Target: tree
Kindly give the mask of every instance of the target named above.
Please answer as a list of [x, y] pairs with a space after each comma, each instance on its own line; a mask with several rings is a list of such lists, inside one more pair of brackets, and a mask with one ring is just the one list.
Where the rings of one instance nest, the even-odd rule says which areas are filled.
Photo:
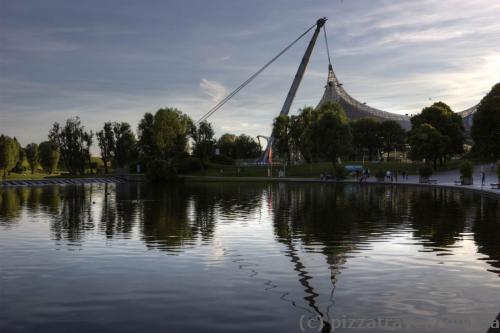
[[381, 133], [380, 128], [380, 123], [372, 118], [363, 118], [352, 122], [351, 125], [353, 136], [353, 144], [357, 149], [364, 150], [368, 150], [368, 157], [371, 162], [373, 154], [377, 150], [382, 148]]
[[482, 156], [491, 160], [496, 160], [500, 159], [500, 83], [497, 83], [491, 90], [481, 101], [473, 118], [473, 124], [471, 128], [471, 135], [474, 141], [475, 150], [479, 152]]
[[336, 110], [326, 110], [321, 116], [319, 120], [313, 123], [312, 129], [315, 134], [314, 139], [316, 146], [320, 148], [323, 156], [334, 164], [336, 164], [341, 156], [345, 155], [350, 152], [352, 141], [352, 135], [351, 130], [347, 122], [347, 117], [342, 117], [343, 109], [341, 113]]
[[219, 147], [220, 154], [227, 156], [233, 159], [237, 158], [236, 157], [236, 148], [235, 146], [237, 137], [235, 134], [225, 133], [218, 139], [217, 144], [218, 149]]
[[58, 147], [49, 141], [45, 141], [39, 144], [39, 149], [40, 163], [42, 167], [47, 173], [52, 174], [57, 168], [59, 162], [60, 154]]
[[246, 159], [255, 158], [259, 157], [261, 153], [261, 149], [258, 143], [254, 139], [247, 135], [241, 134], [236, 138], [235, 143], [235, 154], [236, 158], [242, 159]]
[[153, 141], [155, 149], [166, 159], [170, 159], [174, 156], [186, 152], [189, 131], [192, 126], [192, 120], [180, 111], [174, 108], [165, 108], [157, 111], [154, 117], [153, 126]]
[[72, 174], [84, 174], [85, 166], [90, 160], [90, 147], [92, 143], [93, 132], [86, 132], [84, 126], [81, 125], [80, 117], [78, 117], [67, 119], [65, 126], [61, 127], [59, 123], [55, 122], [49, 133], [49, 140], [58, 147], [63, 161], [68, 171]]
[[154, 155], [155, 150], [154, 137], [154, 115], [150, 113], [146, 113], [140, 121], [138, 127], [138, 148], [141, 159], [145, 159]]
[[6, 177], [8, 172], [15, 166], [19, 158], [19, 149], [18, 145], [15, 140], [7, 136], [0, 135], [0, 168], [3, 169], [3, 176]]
[[16, 163], [16, 164], [12, 170], [17, 173], [21, 173], [24, 172], [25, 168], [23, 164], [26, 158], [26, 154], [25, 151], [22, 147], [18, 141], [16, 137], [13, 138], [13, 139], [17, 147], [17, 149], [19, 153]]
[[101, 158], [103, 162], [105, 170], [105, 173], [108, 173], [108, 163], [112, 160], [115, 150], [115, 135], [113, 130], [113, 126], [111, 122], [106, 122], [103, 127], [104, 128], [95, 134], [97, 134], [98, 144], [100, 148], [101, 152]]
[[272, 135], [275, 141], [273, 143], [273, 150], [279, 155], [285, 158], [290, 165], [291, 157], [291, 137], [290, 133], [291, 127], [290, 128], [291, 122], [290, 118], [286, 115], [281, 115], [274, 119]]
[[465, 131], [463, 125], [462, 119], [459, 114], [454, 113], [449, 106], [442, 102], [438, 102], [428, 107], [424, 108], [420, 114], [416, 115], [411, 118], [412, 128], [416, 128], [425, 123], [430, 125], [440, 132], [440, 134], [447, 137], [447, 145], [444, 149], [442, 156], [446, 162], [446, 157], [449, 156], [463, 153], [463, 147], [465, 140]]
[[194, 142], [193, 155], [194, 155], [204, 161], [208, 161], [208, 160], [213, 153], [215, 142], [214, 135], [214, 131], [210, 123], [204, 121], [200, 123], [199, 122], [198, 126], [195, 125], [191, 128], [190, 135]]
[[391, 152], [397, 149], [403, 149], [405, 141], [406, 135], [405, 131], [398, 122], [392, 120], [388, 120], [383, 122], [379, 124], [379, 133], [381, 141], [382, 149], [387, 155], [388, 160]]
[[36, 143], [32, 143], [27, 145], [25, 149], [26, 157], [30, 167], [31, 172], [33, 175], [40, 161], [39, 148], [37, 144]]
[[113, 123], [113, 130], [115, 138], [115, 142], [114, 159], [117, 166], [122, 167], [129, 165], [137, 158], [137, 142], [134, 133], [133, 133], [129, 124], [125, 122], [119, 123]]
[[421, 160], [425, 159], [426, 163], [433, 161], [434, 168], [436, 168], [436, 162], [441, 157], [447, 146], [449, 138], [443, 135], [430, 124], [423, 124], [412, 130], [409, 134], [408, 141], [410, 145], [410, 158], [414, 160]]

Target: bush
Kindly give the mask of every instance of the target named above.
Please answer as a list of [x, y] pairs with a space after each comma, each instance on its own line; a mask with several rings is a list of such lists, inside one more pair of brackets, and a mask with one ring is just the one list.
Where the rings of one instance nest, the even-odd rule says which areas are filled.
[[345, 165], [339, 164], [335, 164], [333, 170], [333, 177], [338, 180], [346, 179], [349, 174], [349, 173], [344, 166]]
[[203, 164], [201, 160], [201, 159], [194, 157], [188, 156], [186, 157], [178, 158], [173, 161], [173, 165], [179, 174], [189, 173], [194, 172], [201, 170], [203, 170]]
[[464, 161], [460, 166], [459, 169], [460, 173], [463, 178], [472, 178], [474, 168], [474, 164], [472, 162], [468, 161]]
[[378, 179], [385, 179], [385, 175], [386, 175], [384, 171], [382, 170], [377, 170], [375, 173], [375, 177]]
[[422, 166], [424, 167], [419, 168], [419, 176], [423, 178], [427, 178], [431, 176], [433, 172], [432, 168], [428, 166]]
[[157, 159], [152, 161], [148, 164], [146, 176], [147, 176], [148, 181], [152, 182], [157, 183], [167, 182], [175, 180], [176, 176], [176, 170], [166, 161], [161, 159]]
[[210, 160], [212, 163], [228, 165], [234, 165], [235, 163], [234, 159], [230, 158], [229, 156], [222, 154], [220, 155], [215, 155], [210, 158]]

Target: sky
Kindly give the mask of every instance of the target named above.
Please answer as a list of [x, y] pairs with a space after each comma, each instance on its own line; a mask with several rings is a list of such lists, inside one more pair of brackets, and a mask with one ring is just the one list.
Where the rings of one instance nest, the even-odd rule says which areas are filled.
[[[196, 120], [321, 17], [328, 17], [326, 27], [334, 69], [345, 89], [355, 98], [379, 109], [402, 114], [413, 114], [441, 99], [458, 112], [476, 104], [500, 78], [500, 2], [488, 0], [203, 0], [162, 1], [94, 0], [79, 1], [45, 0], [20, 1], [0, 0], [0, 133], [17, 137], [22, 144], [44, 141], [53, 122], [63, 122], [70, 117], [79, 116], [87, 129], [99, 130], [105, 121], [127, 121], [135, 128], [145, 112], [153, 112], [163, 107], [176, 107]], [[273, 118], [278, 115], [310, 37], [311, 32], [209, 119], [218, 135], [228, 132], [255, 136], [269, 134]], [[307, 105], [315, 106], [322, 96], [327, 77], [328, 64], [324, 39], [320, 35], [290, 114]]]

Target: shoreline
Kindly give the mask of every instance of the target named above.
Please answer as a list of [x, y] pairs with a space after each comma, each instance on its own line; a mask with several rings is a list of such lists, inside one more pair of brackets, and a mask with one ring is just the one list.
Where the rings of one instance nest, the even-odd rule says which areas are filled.
[[[487, 186], [479, 187], [476, 185], [457, 185], [449, 183], [442, 183], [430, 184], [422, 183], [415, 181], [379, 181], [372, 178], [361, 183], [355, 179], [337, 180], [321, 180], [320, 178], [306, 177], [256, 177], [234, 176], [198, 176], [182, 175], [178, 177], [185, 182], [250, 182], [273, 183], [287, 182], [290, 183], [319, 183], [342, 184], [374, 185], [395, 186], [411, 186], [435, 188], [442, 188], [463, 191], [467, 191], [492, 197], [496, 199], [500, 199], [500, 190], [496, 189], [492, 189]], [[10, 188], [28, 186], [74, 185], [114, 183], [135, 182], [145, 182], [144, 175], [120, 175], [122, 176], [102, 177], [68, 178], [58, 178], [34, 180], [3, 180], [0, 184], [0, 188]]]
[[370, 179], [361, 183], [356, 180], [322, 180], [319, 178], [297, 177], [235, 177], [213, 176], [181, 176], [180, 178], [187, 182], [273, 182], [318, 183], [347, 184], [369, 185], [400, 186], [413, 186], [435, 188], [441, 188], [474, 192], [478, 194], [487, 195], [500, 200], [500, 190], [492, 189], [487, 186], [481, 187], [472, 187], [468, 185], [457, 185], [446, 183], [429, 184], [410, 181], [391, 182], [385, 181], [379, 181]]

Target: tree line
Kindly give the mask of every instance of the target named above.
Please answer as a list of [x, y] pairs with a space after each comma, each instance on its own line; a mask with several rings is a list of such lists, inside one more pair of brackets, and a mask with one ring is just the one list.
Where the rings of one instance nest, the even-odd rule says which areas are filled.
[[225, 133], [217, 141], [211, 124], [207, 122], [196, 123], [187, 115], [175, 108], [163, 108], [154, 113], [146, 113], [140, 121], [136, 133], [127, 122], [106, 122], [96, 133], [87, 130], [78, 117], [68, 119], [64, 124], [54, 123], [48, 134], [48, 140], [39, 144], [31, 143], [22, 148], [16, 138], [0, 135], [0, 167], [3, 171], [4, 177], [11, 172], [23, 172], [23, 162], [27, 162], [33, 174], [40, 165], [50, 175], [59, 167], [74, 175], [94, 172], [98, 166], [91, 159], [91, 146], [97, 142], [104, 172], [108, 173], [110, 168], [136, 170], [137, 165], [141, 165], [141, 171], [151, 170], [155, 173], [168, 174], [175, 173], [175, 169], [180, 168], [186, 171], [205, 167], [209, 161], [232, 164], [235, 159], [247, 159], [259, 157], [261, 150], [259, 144], [251, 137], [245, 134], [237, 135]]
[[[22, 148], [16, 138], [0, 135], [0, 168], [5, 176], [10, 172], [23, 172], [25, 161], [33, 174], [40, 167], [49, 174], [61, 167], [71, 174], [82, 174], [93, 171], [98, 167], [91, 157], [91, 146], [96, 143], [100, 149], [104, 172], [108, 172], [110, 167], [117, 169], [141, 167], [141, 171], [169, 175], [177, 170], [186, 171], [205, 167], [209, 162], [222, 163], [233, 163], [235, 159], [254, 159], [261, 155], [261, 147], [251, 136], [226, 133], [216, 140], [212, 126], [209, 122], [196, 123], [186, 114], [176, 108], [163, 108], [154, 113], [146, 113], [139, 122], [136, 133], [127, 122], [106, 122], [97, 133], [86, 130], [78, 117], [68, 119], [64, 124], [54, 123], [48, 134], [48, 140], [40, 143], [31, 143]], [[411, 118], [411, 129], [407, 133], [396, 120], [379, 121], [370, 117], [349, 121], [343, 108], [337, 103], [327, 103], [317, 108], [303, 107], [297, 115], [276, 117], [273, 124], [273, 155], [289, 163], [300, 160], [309, 163], [328, 161], [336, 164], [343, 158], [355, 160], [365, 156], [368, 160], [388, 158], [395, 151], [406, 151], [411, 159], [434, 165], [444, 164], [454, 156], [462, 156], [467, 138], [461, 117], [442, 101], [423, 109], [421, 113]], [[471, 155], [490, 161], [497, 161], [500, 157], [500, 82], [481, 100], [474, 115], [470, 135], [473, 141]]]
[[[423, 109], [421, 113], [411, 117], [411, 128], [407, 133], [398, 122], [390, 120], [382, 121], [370, 117], [348, 121], [344, 109], [337, 103], [327, 103], [317, 108], [303, 107], [296, 116], [281, 115], [275, 118], [273, 125], [273, 135], [276, 140], [274, 144], [275, 153], [288, 162], [303, 160], [309, 163], [320, 161], [330, 161], [336, 164], [342, 158], [356, 160], [366, 155], [367, 160], [388, 158], [393, 151], [405, 151], [412, 160], [426, 162], [436, 168], [438, 164], [443, 165], [454, 156], [463, 156], [467, 137], [461, 116], [457, 114], [445, 103], [437, 102]], [[473, 118], [473, 123], [470, 134], [473, 141], [471, 155], [491, 161], [500, 159], [500, 84], [496, 84], [481, 101]]]

